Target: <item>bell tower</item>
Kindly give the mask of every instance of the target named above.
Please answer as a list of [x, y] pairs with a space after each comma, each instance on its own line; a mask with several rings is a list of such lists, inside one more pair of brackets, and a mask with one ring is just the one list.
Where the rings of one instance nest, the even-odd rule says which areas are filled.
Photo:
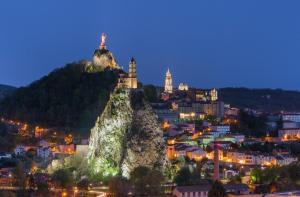
[[173, 93], [172, 78], [169, 68], [168, 69], [166, 73], [165, 80], [165, 87], [164, 92], [167, 93]]
[[134, 58], [132, 57], [129, 63], [129, 69], [128, 73], [127, 86], [130, 88], [136, 89], [137, 87], [137, 81], [136, 66], [136, 62]]

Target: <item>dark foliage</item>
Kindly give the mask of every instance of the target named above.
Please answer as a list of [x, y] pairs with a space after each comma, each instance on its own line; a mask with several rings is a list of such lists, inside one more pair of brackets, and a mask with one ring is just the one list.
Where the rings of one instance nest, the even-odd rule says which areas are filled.
[[146, 167], [142, 166], [139, 167], [135, 168], [130, 175], [130, 181], [133, 185], [135, 189], [135, 194], [140, 195], [157, 195], [161, 193], [162, 192], [162, 188], [161, 188], [163, 181], [164, 183], [164, 178], [160, 171], [150, 169]]
[[191, 171], [188, 167], [184, 167], [179, 170], [175, 178], [175, 183], [180, 186], [199, 185], [203, 184], [207, 184], [209, 183], [206, 179], [202, 179], [201, 176], [201, 171], [203, 171], [202, 168], [206, 160], [204, 160], [200, 162], [197, 162], [197, 167], [192, 170]]
[[185, 186], [192, 185], [191, 181], [192, 175], [192, 174], [189, 169], [190, 168], [185, 167], [181, 169], [180, 169], [175, 178], [175, 183], [179, 186]]
[[144, 85], [143, 88], [145, 96], [148, 101], [153, 103], [158, 102], [159, 99], [158, 96], [157, 90], [155, 86], [153, 85]]
[[297, 190], [300, 188], [299, 184], [300, 178], [300, 165], [296, 163], [286, 166], [277, 166], [270, 168], [263, 169], [259, 168], [254, 169], [251, 173], [251, 178], [254, 183], [257, 184], [267, 185], [269, 190], [261, 192], [262, 193], [266, 193], [272, 191], [270, 190], [280, 191], [293, 190]]
[[72, 187], [74, 184], [74, 180], [72, 172], [68, 169], [60, 169], [56, 171], [52, 174], [52, 179], [56, 184], [58, 186], [61, 188], [67, 189], [72, 188]]
[[208, 194], [208, 197], [226, 197], [227, 195], [225, 190], [221, 182], [217, 181], [216, 180], [213, 184], [211, 189]]
[[108, 100], [110, 91], [115, 87], [117, 80], [118, 70], [106, 70], [102, 71], [92, 66], [87, 66], [86, 62], [67, 64], [65, 67], [55, 70], [48, 75], [34, 82], [28, 86], [17, 89], [12, 95], [5, 98], [0, 105], [0, 114], [12, 119], [16, 119], [35, 124], [37, 123], [47, 127], [67, 128], [86, 131], [91, 127], [97, 117], [103, 109]]
[[248, 113], [243, 110], [241, 110], [239, 114], [239, 123], [236, 125], [234, 125], [231, 127], [232, 131], [238, 131], [243, 133], [247, 136], [262, 137], [266, 135], [267, 127], [266, 123], [267, 119], [265, 115], [257, 116]]
[[278, 89], [259, 89], [237, 88], [220, 88], [219, 91], [219, 96], [224, 102], [229, 103], [233, 106], [240, 108], [248, 108], [265, 111], [272, 112], [278, 112], [282, 110], [287, 111], [300, 111], [300, 91], [289, 91]]
[[3, 85], [0, 84], [0, 101], [6, 97], [7, 96], [13, 93], [16, 88], [11, 86]]
[[13, 151], [19, 139], [18, 140], [17, 132], [17, 128], [13, 127], [10, 126], [10, 127], [5, 124], [1, 122], [0, 123], [0, 151], [7, 152]]

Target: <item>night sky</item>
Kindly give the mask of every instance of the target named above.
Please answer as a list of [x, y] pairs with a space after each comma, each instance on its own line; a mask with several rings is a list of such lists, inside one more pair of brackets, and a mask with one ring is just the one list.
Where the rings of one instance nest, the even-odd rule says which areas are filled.
[[95, 49], [99, 44], [101, 32], [106, 32], [108, 49], [112, 51], [118, 63], [126, 69], [131, 56], [135, 57], [137, 61], [138, 77], [141, 82], [162, 85], [167, 68], [170, 68], [175, 85], [181, 82], [185, 82], [190, 86], [206, 88], [213, 87], [228, 87], [279, 88], [300, 90], [300, 1], [296, 0], [281, 1], [273, 0], [226, 0], [222, 1], [208, 0], [192, 0], [188, 1], [178, 0], [153, 0], [149, 1], [143, 0], [83, 0], [25, 0], [14, 1], [0, 1], [0, 84], [19, 86], [24, 86], [45, 75], [54, 69], [71, 62], [83, 59], [90, 59]]

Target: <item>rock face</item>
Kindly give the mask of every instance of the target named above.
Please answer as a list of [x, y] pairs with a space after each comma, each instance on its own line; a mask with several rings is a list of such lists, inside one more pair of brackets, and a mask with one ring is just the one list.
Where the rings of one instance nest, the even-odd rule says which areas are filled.
[[93, 172], [102, 174], [104, 177], [119, 174], [121, 174], [128, 178], [131, 171], [138, 166], [146, 166], [151, 168], [155, 168], [164, 172], [166, 166], [165, 147], [163, 137], [163, 133], [158, 124], [157, 119], [151, 107], [144, 98], [144, 93], [140, 90], [125, 90], [117, 89], [111, 96], [104, 111], [97, 121], [91, 132], [88, 157]]
[[103, 68], [107, 68], [116, 69], [120, 68], [117, 64], [113, 55], [109, 50], [105, 49], [96, 49], [93, 56], [93, 65], [95, 66], [99, 66]]

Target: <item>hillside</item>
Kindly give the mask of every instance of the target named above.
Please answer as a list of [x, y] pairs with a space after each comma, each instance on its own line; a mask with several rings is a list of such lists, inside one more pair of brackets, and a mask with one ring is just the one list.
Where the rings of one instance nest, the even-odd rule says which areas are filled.
[[266, 111], [270, 112], [289, 111], [289, 112], [300, 111], [300, 91], [292, 91], [277, 89], [259, 89], [237, 88], [220, 88], [219, 91], [219, 97], [226, 103], [228, 103], [235, 107], [245, 108], [249, 108], [253, 109]]
[[11, 86], [5, 85], [0, 84], [0, 101], [6, 97], [7, 96], [13, 93], [13, 92], [16, 88]]
[[97, 116], [102, 112], [109, 98], [109, 94], [114, 88], [117, 82], [117, 78], [119, 70], [104, 70], [99, 67], [95, 67], [84, 61], [76, 63], [68, 64], [61, 68], [55, 70], [48, 75], [34, 82], [26, 87], [19, 88], [9, 96], [4, 99], [0, 104], [0, 114], [6, 117], [32, 123], [37, 123], [43, 126], [48, 127], [65, 128], [74, 129], [77, 131], [88, 131], [94, 124]]

